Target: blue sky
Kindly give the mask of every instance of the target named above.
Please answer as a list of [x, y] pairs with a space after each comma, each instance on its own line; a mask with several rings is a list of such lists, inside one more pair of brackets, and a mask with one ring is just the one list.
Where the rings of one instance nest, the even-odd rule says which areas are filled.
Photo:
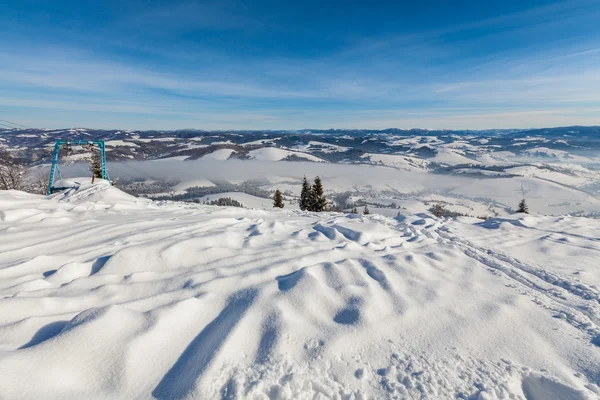
[[128, 1], [0, 0], [0, 118], [28, 126], [53, 128], [80, 126], [99, 128], [140, 129], [290, 129], [313, 128], [443, 128], [462, 129], [517, 128], [577, 125], [600, 125], [600, 0], [544, 1], [352, 1]]

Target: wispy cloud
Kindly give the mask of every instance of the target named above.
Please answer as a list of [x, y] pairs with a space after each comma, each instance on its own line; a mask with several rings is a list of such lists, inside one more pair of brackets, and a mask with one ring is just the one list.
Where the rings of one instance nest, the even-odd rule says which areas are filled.
[[[142, 126], [141, 115], [164, 128], [184, 126], [231, 128], [378, 127], [402, 126], [485, 128], [492, 127], [537, 126], [572, 123], [599, 123], [593, 113], [581, 113], [582, 109], [600, 110], [600, 29], [585, 30], [585, 23], [600, 18], [600, 7], [595, 1], [578, 0], [557, 3], [475, 21], [412, 32], [350, 39], [327, 54], [278, 54], [257, 48], [256, 54], [236, 53], [234, 45], [221, 50], [217, 44], [188, 39], [190, 32], [261, 31], [267, 26], [241, 2], [178, 2], [165, 6], [155, 6], [117, 18], [104, 26], [105, 42], [103, 46], [83, 33], [85, 43], [95, 44], [88, 48], [75, 40], [61, 44], [43, 40], [36, 44], [24, 39], [7, 41], [0, 38], [0, 104], [22, 115], [41, 113], [38, 121], [46, 123], [48, 115], [35, 110], [59, 110], [62, 120], [54, 122], [64, 127], [69, 124], [68, 112], [82, 112], [91, 119], [89, 125], [104, 124], [105, 119], [92, 112], [118, 114], [118, 120]], [[181, 42], [166, 39], [183, 37]]]

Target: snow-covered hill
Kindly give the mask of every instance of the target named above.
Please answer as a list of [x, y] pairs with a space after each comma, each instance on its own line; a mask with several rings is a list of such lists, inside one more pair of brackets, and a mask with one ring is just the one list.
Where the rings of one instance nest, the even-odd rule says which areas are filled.
[[475, 219], [441, 220], [422, 214], [393, 219], [377, 215], [363, 216], [228, 208], [135, 199], [108, 185], [83, 186], [49, 198], [13, 191], [0, 191], [0, 399], [148, 398], [357, 399], [373, 398], [490, 399], [591, 399], [599, 396], [600, 373], [600, 221], [582, 218], [517, 216], [484, 221]]
[[253, 150], [248, 153], [248, 157], [251, 159], [265, 161], [278, 161], [286, 159], [292, 157], [298, 159], [307, 160], [317, 162], [323, 162], [324, 160], [307, 153], [298, 152], [282, 149], [270, 147], [266, 147], [255, 150]]

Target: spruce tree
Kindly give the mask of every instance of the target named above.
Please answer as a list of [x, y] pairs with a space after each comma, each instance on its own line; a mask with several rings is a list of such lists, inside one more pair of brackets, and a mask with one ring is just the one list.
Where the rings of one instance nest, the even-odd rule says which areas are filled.
[[356, 207], [355, 206], [352, 210], [353, 215], [354, 214], [358, 214], [358, 211]]
[[363, 211], [363, 215], [369, 215], [370, 213], [370, 212], [367, 205], [365, 204], [364, 210]]
[[280, 208], [284, 208], [284, 205], [282, 195], [279, 189], [278, 188], [275, 192], [274, 197], [274, 202], [273, 207]]
[[310, 201], [312, 197], [312, 190], [311, 186], [306, 177], [307, 176], [304, 176], [301, 193], [299, 205], [300, 209], [304, 211], [304, 210], [311, 211], [310, 208]]
[[312, 207], [312, 211], [321, 212], [327, 210], [327, 202], [321, 180], [319, 176], [316, 176], [314, 182], [312, 189], [312, 198], [310, 203]]
[[524, 198], [519, 202], [517, 212], [520, 213], [528, 213], [528, 207]]
[[90, 170], [92, 173], [92, 184], [96, 178], [102, 178], [102, 167], [100, 158], [100, 154], [98, 152], [92, 151], [92, 155], [90, 163]]

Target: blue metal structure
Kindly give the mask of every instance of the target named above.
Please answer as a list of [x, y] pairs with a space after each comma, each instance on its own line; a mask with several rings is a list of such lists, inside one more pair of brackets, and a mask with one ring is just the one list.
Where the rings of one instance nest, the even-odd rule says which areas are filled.
[[58, 140], [55, 144], [54, 149], [47, 193], [49, 195], [57, 191], [69, 189], [71, 187], [55, 187], [54, 184], [57, 174], [61, 181], [63, 178], [58, 166], [59, 150], [63, 147], [70, 149], [72, 145], [84, 146], [98, 146], [100, 153], [101, 169], [102, 179], [108, 180], [110, 183], [110, 180], [106, 166], [106, 160], [105, 143], [101, 140]]

